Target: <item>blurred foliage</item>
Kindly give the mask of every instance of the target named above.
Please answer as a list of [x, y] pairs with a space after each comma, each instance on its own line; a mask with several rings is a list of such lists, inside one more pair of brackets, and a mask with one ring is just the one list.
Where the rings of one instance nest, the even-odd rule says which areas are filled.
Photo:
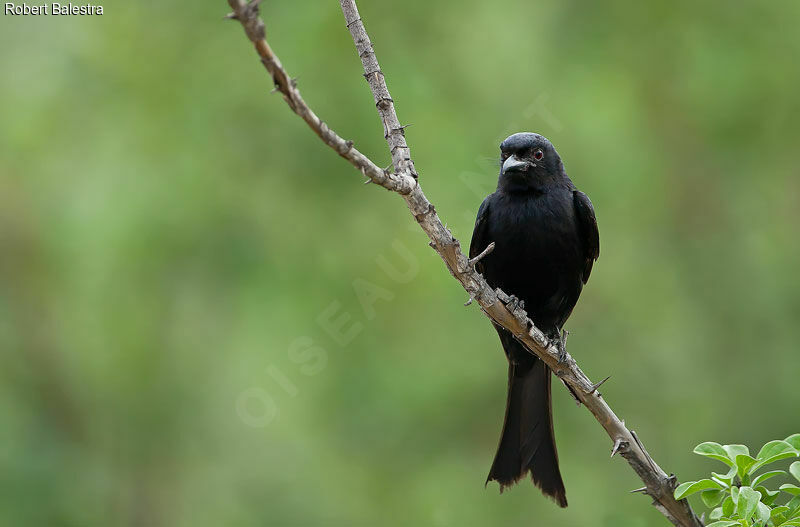
[[[226, 2], [175, 3], [145, 1], [106, 3], [103, 17], [0, 17], [0, 497], [0, 525], [95, 526], [532, 525], [641, 527], [666, 524], [645, 498], [626, 492], [641, 485], [625, 463], [609, 458], [610, 442], [591, 417], [555, 385], [555, 427], [570, 507], [560, 511], [526, 481], [503, 494], [483, 485], [499, 436], [505, 399], [506, 365], [494, 331], [443, 267], [397, 196], [360, 183], [360, 175], [323, 145], [279, 99], [238, 25], [222, 21]], [[360, 5], [407, 133], [426, 194], [466, 245], [478, 205], [496, 184], [498, 141], [516, 130], [540, 131], [555, 143], [573, 180], [593, 199], [601, 230], [601, 257], [570, 321], [570, 350], [593, 379], [613, 374], [603, 393], [666, 470], [686, 479], [699, 470], [687, 450], [703, 438], [759, 443], [797, 431], [800, 318], [800, 182], [797, 159], [800, 70], [797, 2], [521, 2], [410, 2], [392, 6], [366, 1]], [[269, 40], [317, 113], [381, 165], [390, 164], [379, 121], [336, 2], [264, 2]]]

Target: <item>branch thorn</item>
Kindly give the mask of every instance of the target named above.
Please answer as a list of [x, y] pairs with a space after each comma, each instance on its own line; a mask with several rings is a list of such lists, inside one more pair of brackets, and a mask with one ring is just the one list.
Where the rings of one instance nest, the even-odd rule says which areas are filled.
[[[595, 393], [600, 386], [610, 379], [610, 375], [596, 383], [591, 386], [588, 392], [590, 395]], [[598, 395], [600, 395], [599, 392]]]
[[360, 15], [359, 17], [351, 21], [346, 23], [346, 27], [348, 28], [353, 24], [362, 20], [361, 19]]
[[677, 478], [674, 473], [672, 475], [671, 473], [667, 479], [667, 483], [670, 488], [674, 491], [678, 484]]
[[627, 446], [627, 441], [624, 440], [620, 438], [617, 438], [612, 449], [611, 456], [612, 457], [617, 454], [619, 450], [623, 447], [623, 445]]

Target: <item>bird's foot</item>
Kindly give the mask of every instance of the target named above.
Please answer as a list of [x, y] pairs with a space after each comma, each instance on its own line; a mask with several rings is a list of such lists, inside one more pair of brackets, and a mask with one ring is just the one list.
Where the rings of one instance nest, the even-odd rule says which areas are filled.
[[558, 364], [564, 364], [567, 358], [567, 354], [566, 345], [569, 332], [566, 330], [562, 330], [560, 336], [553, 339], [554, 343], [558, 350]]
[[560, 339], [559, 339], [557, 344], [558, 348], [558, 363], [563, 365], [566, 361], [567, 357], [567, 353], [566, 348], [562, 340]]
[[518, 308], [524, 311], [525, 307], [524, 301], [513, 295], [509, 295], [509, 300], [506, 305], [509, 310], [513, 313]]

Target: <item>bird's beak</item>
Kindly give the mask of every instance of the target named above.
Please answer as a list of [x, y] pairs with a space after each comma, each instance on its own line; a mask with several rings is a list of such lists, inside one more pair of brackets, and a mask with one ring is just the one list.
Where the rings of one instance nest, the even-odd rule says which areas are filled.
[[503, 173], [518, 172], [526, 170], [530, 163], [517, 159], [513, 154], [503, 163], [502, 170]]

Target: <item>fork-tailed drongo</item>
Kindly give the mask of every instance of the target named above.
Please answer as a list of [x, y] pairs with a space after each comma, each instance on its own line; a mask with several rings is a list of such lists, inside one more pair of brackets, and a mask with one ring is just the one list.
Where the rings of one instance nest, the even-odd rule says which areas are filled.
[[[504, 140], [500, 146], [502, 166], [496, 191], [484, 199], [479, 209], [470, 247], [470, 258], [482, 252], [493, 241], [496, 248], [477, 263], [477, 268], [490, 285], [520, 299], [534, 323], [552, 339], [559, 339], [562, 328], [573, 309], [599, 254], [599, 236], [593, 207], [588, 197], [577, 189], [567, 175], [559, 155], [548, 139], [535, 133], [517, 133]], [[554, 438], [551, 410], [551, 375], [546, 365], [529, 352], [506, 330], [496, 327], [509, 364], [507, 406], [501, 439], [487, 481], [499, 481], [501, 490], [519, 481], [529, 470], [534, 484], [564, 508], [567, 504]]]

